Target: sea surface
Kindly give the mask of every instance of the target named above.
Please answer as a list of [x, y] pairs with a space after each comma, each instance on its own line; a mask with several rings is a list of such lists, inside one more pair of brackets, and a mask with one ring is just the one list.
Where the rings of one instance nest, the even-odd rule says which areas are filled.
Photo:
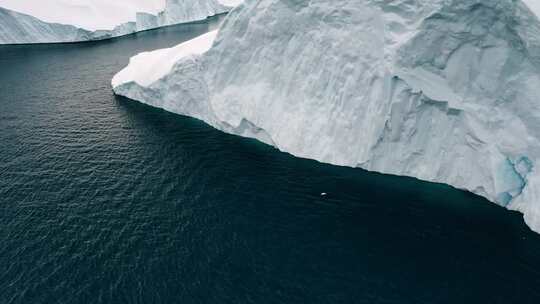
[[205, 22], [171, 27], [107, 41], [71, 44], [8, 46], [0, 47], [0, 303], [415, 303], [540, 303], [540, 236], [528, 230], [519, 213], [509, 212], [476, 196], [446, 186], [299, 159], [258, 142], [222, 133], [195, 119], [179, 116], [113, 95], [110, 84], [111, 77], [128, 63], [129, 57], [143, 51], [172, 46], [217, 27], [220, 17]]

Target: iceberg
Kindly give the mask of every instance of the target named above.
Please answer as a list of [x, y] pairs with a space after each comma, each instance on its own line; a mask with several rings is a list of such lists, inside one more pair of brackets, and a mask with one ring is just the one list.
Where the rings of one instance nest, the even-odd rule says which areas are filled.
[[90, 40], [92, 39], [92, 32], [70, 25], [51, 23], [47, 23], [31, 16], [4, 9], [0, 7], [0, 44], [28, 43], [51, 42], [68, 42]]
[[337, 165], [347, 166], [441, 183], [472, 192], [509, 209], [522, 212], [529, 227], [540, 233], [540, 62], [540, 6], [536, 0], [266, 0], [248, 1], [230, 12], [217, 33], [210, 33], [170, 49], [144, 53], [132, 58], [128, 66], [112, 79], [113, 90], [117, 94], [176, 113], [195, 117], [224, 132], [254, 138], [297, 156]]
[[113, 1], [105, 0], [58, 0], [36, 1], [0, 0], [0, 44], [71, 42], [106, 39], [125, 35], [140, 31], [176, 24], [206, 19], [207, 17], [227, 12], [241, 2], [237, 0], [117, 0]]

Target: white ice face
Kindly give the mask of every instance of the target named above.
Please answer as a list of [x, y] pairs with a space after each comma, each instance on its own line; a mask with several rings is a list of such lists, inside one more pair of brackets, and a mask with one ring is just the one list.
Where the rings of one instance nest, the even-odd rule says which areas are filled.
[[[379, 172], [416, 177], [425, 180], [444, 183], [479, 194], [505, 207], [521, 211], [532, 229], [540, 232], [540, 42], [540, 24], [535, 1], [491, 0], [396, 0], [262, 0], [246, 2], [228, 16], [211, 49], [202, 55], [180, 56], [173, 65], [159, 51], [149, 55], [156, 64], [163, 63], [162, 75], [144, 82], [146, 72], [141, 60], [135, 60], [114, 79], [115, 93], [177, 113], [196, 117], [225, 132], [256, 138], [295, 155], [334, 164], [358, 167]], [[189, 48], [190, 41], [181, 48]]]

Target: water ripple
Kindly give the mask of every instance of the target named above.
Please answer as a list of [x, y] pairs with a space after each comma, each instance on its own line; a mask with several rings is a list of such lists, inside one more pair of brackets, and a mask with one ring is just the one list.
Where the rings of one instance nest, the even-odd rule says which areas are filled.
[[147, 50], [171, 46], [216, 26], [216, 21], [147, 32], [107, 42], [82, 44], [0, 47], [0, 245], [0, 303], [538, 303], [540, 299], [540, 237], [529, 231], [518, 214], [510, 213], [475, 196], [440, 185], [320, 164], [313, 161], [298, 159], [257, 142], [220, 133], [194, 119], [179, 116], [113, 96], [109, 85], [112, 75], [127, 63], [129, 56]]

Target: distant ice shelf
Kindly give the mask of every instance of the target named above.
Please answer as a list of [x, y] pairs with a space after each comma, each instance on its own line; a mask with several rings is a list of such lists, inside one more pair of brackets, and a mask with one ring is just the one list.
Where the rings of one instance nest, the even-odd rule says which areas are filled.
[[82, 0], [25, 0], [0, 0], [0, 44], [70, 42], [105, 39], [169, 25], [206, 19], [207, 17], [227, 12], [242, 1], [235, 0]]
[[540, 52], [540, 7], [536, 0], [401, 0], [393, 1], [371, 0], [266, 0], [248, 1], [228, 15], [217, 35], [210, 33], [174, 48], [137, 55], [112, 81], [115, 93], [176, 113], [198, 118], [225, 132], [255, 138], [297, 156], [335, 164], [444, 183], [478, 194], [504, 207], [522, 212], [527, 223], [533, 230], [540, 232]]

